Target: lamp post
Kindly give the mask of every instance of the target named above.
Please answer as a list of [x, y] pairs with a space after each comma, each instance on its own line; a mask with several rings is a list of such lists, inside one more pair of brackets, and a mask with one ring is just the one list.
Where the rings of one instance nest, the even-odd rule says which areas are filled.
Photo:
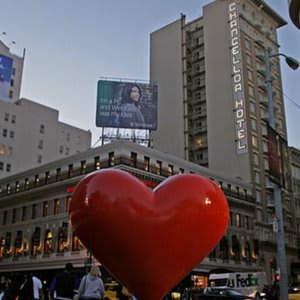
[[[277, 241], [278, 260], [279, 264], [280, 274], [280, 300], [288, 300], [288, 283], [286, 263], [285, 240], [284, 233], [284, 229], [282, 207], [281, 190], [281, 186], [274, 182], [274, 190], [275, 212], [278, 224]], [[296, 70], [299, 66], [299, 62], [293, 58], [281, 53], [271, 54], [270, 53], [269, 49], [264, 49], [264, 58], [266, 70], [266, 79], [267, 91], [268, 105], [269, 121], [269, 125], [276, 133], [275, 121], [274, 108], [272, 90], [271, 66], [270, 61], [270, 57], [281, 56], [285, 57], [286, 62], [291, 69]]]

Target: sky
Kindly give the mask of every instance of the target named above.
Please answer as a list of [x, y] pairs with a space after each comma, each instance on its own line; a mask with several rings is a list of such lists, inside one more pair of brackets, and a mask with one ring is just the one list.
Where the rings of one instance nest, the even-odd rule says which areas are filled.
[[[149, 80], [149, 63], [150, 33], [180, 18], [181, 13], [185, 14], [188, 22], [202, 15], [202, 6], [213, 1], [210, 0], [153, 0], [149, 1], [139, 0], [60, 0], [43, 1], [39, 0], [1, 0], [0, 34], [5, 31], [7, 35], [1, 35], [1, 40], [9, 46], [12, 53], [22, 56], [24, 47], [26, 49], [21, 96], [59, 110], [59, 120], [69, 124], [92, 132], [92, 146], [98, 140], [101, 134], [101, 130], [95, 126], [97, 82], [101, 77], [123, 78], [143, 80]], [[281, 65], [287, 122], [289, 145], [300, 149], [300, 69], [296, 71], [289, 69], [283, 59]], [[289, 17], [287, 0], [267, 0], [266, 2], [289, 23], [278, 31], [280, 51], [300, 61], [300, 31], [292, 23]]]

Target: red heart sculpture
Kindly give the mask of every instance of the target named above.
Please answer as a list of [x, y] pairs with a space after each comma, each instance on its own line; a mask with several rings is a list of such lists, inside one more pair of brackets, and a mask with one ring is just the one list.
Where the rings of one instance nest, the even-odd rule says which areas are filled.
[[83, 243], [103, 265], [106, 269], [122, 282], [139, 300], [156, 300], [160, 299], [183, 278], [212, 250], [222, 237], [228, 225], [229, 217], [229, 210], [227, 201], [221, 189], [212, 181], [202, 176], [191, 174], [171, 176], [152, 191], [138, 179], [126, 172], [114, 169], [108, 169], [95, 172], [87, 176], [76, 186], [70, 202], [69, 213], [74, 230]]

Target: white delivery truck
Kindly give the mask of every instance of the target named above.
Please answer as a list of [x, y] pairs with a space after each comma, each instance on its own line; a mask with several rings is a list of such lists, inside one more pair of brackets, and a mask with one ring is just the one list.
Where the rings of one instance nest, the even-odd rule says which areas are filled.
[[250, 272], [240, 273], [232, 273], [210, 274], [209, 277], [208, 286], [212, 288], [232, 288], [238, 290], [245, 295], [251, 296], [257, 299], [261, 299], [263, 296], [262, 294], [264, 286], [268, 284], [266, 274], [265, 272]]

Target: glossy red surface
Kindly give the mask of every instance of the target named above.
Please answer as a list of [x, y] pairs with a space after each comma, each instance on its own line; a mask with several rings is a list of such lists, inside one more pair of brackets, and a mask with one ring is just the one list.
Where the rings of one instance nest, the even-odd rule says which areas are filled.
[[222, 237], [228, 225], [229, 217], [229, 210], [227, 201], [221, 189], [212, 181], [202, 176], [191, 174], [171, 176], [152, 191], [138, 179], [123, 170], [108, 169], [95, 172], [87, 176], [77, 185], [70, 201], [69, 212], [71, 222], [76, 233], [85, 246], [92, 252], [94, 256], [140, 300], [156, 300], [160, 299], [183, 278], [212, 250]]

